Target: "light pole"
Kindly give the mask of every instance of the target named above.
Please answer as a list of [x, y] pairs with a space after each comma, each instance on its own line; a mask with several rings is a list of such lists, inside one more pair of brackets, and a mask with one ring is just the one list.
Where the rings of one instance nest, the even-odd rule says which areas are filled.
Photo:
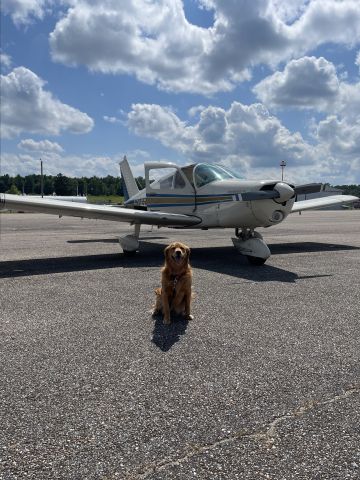
[[42, 199], [44, 195], [44, 188], [43, 171], [43, 162], [40, 158], [41, 174], [41, 195]]
[[282, 182], [284, 178], [284, 169], [286, 166], [286, 161], [282, 160], [280, 164], [282, 172]]

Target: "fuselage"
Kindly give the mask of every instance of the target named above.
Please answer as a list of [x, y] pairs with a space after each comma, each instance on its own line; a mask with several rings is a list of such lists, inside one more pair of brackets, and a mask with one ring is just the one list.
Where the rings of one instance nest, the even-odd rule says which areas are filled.
[[[147, 187], [131, 198], [124, 204], [131, 208], [140, 208], [155, 211], [186, 214], [198, 217], [202, 220], [195, 228], [232, 228], [243, 227], [247, 228], [268, 227], [282, 222], [291, 211], [295, 198], [277, 199], [259, 199], [250, 201], [242, 199], [242, 193], [268, 191], [280, 184], [275, 181], [248, 181], [237, 178], [233, 175], [220, 167], [206, 164], [199, 164], [187, 167], [179, 168], [172, 175], [165, 175], [155, 182], [150, 182], [149, 172], [147, 172]], [[203, 167], [197, 174], [198, 165]], [[177, 188], [176, 182], [181, 186]], [[207, 180], [204, 175], [208, 174]]]

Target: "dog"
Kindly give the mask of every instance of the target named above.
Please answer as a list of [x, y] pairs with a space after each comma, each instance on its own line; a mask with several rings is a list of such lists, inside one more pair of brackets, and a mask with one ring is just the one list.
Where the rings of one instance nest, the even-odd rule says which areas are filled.
[[153, 317], [163, 312], [163, 323], [168, 326], [171, 322], [170, 314], [172, 311], [179, 315], [183, 315], [186, 320], [192, 320], [191, 310], [192, 292], [192, 269], [189, 262], [190, 251], [189, 247], [179, 242], [174, 242], [164, 249], [165, 263], [161, 271], [161, 288], [155, 289], [156, 297], [156, 301], [153, 312]]

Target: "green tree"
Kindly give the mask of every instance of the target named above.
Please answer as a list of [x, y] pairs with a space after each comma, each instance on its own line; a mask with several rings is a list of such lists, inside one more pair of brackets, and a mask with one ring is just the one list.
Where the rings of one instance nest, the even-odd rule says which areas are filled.
[[25, 194], [31, 194], [35, 193], [34, 190], [35, 186], [34, 184], [34, 180], [33, 176], [29, 175], [31, 176], [26, 176], [24, 182], [24, 190]]
[[139, 177], [136, 177], [136, 180], [138, 187], [140, 190], [145, 188], [145, 178], [141, 176], [137, 176]]
[[44, 178], [44, 194], [47, 195], [52, 195], [54, 192], [54, 177], [52, 176], [45, 175]]
[[56, 195], [62, 196], [71, 195], [75, 195], [76, 193], [76, 180], [63, 175], [60, 173], [55, 177], [54, 182], [54, 188]]
[[19, 195], [20, 193], [20, 192], [14, 183], [13, 183], [10, 188], [6, 191], [6, 193], [15, 195]]

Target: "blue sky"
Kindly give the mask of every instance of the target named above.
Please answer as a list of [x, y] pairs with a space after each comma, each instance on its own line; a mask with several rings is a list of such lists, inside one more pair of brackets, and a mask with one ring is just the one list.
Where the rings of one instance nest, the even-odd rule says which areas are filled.
[[287, 160], [286, 178], [295, 182], [320, 181], [333, 183], [360, 183], [360, 15], [359, 0], [159, 0], [3, 0], [1, 20], [1, 174], [27, 174], [39, 171], [39, 157], [44, 160], [46, 174], [62, 173], [71, 176], [118, 175], [118, 161], [126, 154], [136, 175], [142, 174], [144, 161], [169, 160], [184, 164], [197, 161], [204, 161], [226, 164], [248, 178], [279, 178], [281, 160]]

